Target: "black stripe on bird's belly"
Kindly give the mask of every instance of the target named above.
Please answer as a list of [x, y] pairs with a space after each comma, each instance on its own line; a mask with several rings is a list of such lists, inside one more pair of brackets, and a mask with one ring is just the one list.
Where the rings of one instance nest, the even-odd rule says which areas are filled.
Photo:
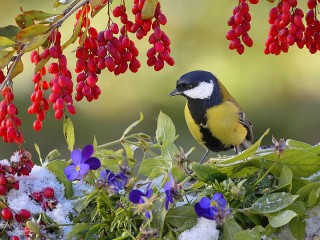
[[200, 127], [200, 130], [202, 134], [202, 140], [204, 144], [209, 150], [214, 152], [225, 151], [233, 148], [233, 146], [227, 146], [221, 143], [221, 141], [214, 137], [210, 131], [209, 130], [209, 129], [202, 127]]

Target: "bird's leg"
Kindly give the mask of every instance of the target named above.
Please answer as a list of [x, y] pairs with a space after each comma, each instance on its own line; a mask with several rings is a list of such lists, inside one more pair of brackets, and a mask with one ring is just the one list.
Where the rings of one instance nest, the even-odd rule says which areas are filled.
[[202, 164], [202, 163], [205, 159], [209, 153], [211, 151], [208, 149], [207, 148], [206, 152], [199, 163]]

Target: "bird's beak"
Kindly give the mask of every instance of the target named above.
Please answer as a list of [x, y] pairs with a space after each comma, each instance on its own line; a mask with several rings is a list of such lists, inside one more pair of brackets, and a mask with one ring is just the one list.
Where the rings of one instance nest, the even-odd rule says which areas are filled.
[[180, 92], [176, 89], [175, 89], [168, 95], [171, 96], [179, 95], [182, 93]]

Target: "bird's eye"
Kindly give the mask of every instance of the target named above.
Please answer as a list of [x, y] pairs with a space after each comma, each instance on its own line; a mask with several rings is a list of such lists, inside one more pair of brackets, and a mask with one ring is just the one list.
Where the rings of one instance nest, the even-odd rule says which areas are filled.
[[186, 87], [188, 89], [192, 89], [192, 85], [191, 84], [187, 84]]

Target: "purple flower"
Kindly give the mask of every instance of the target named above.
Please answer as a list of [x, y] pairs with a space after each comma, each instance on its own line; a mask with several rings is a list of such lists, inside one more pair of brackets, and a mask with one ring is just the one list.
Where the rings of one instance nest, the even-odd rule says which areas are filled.
[[146, 218], [148, 218], [148, 220], [151, 216], [151, 212], [148, 207], [148, 200], [151, 196], [153, 193], [153, 189], [149, 187], [152, 185], [150, 183], [145, 191], [146, 192], [143, 192], [137, 189], [131, 190], [129, 194], [129, 200], [133, 203], [142, 205], [142, 209], [144, 210]]
[[181, 195], [179, 192], [177, 184], [174, 180], [174, 179], [171, 173], [169, 173], [169, 178], [170, 178], [169, 182], [168, 182], [164, 185], [165, 195], [166, 193], [165, 203], [165, 207], [168, 211], [169, 203], [173, 203], [173, 199], [178, 199], [182, 196]]
[[109, 193], [114, 193], [118, 194], [122, 192], [125, 188], [126, 184], [127, 184], [129, 179], [125, 172], [123, 171], [118, 172], [120, 173], [114, 174], [111, 170], [107, 169], [103, 169], [105, 170], [101, 170], [100, 175], [100, 179], [98, 180], [102, 183], [102, 187], [106, 189]]
[[101, 164], [99, 159], [95, 157], [90, 157], [93, 155], [94, 149], [92, 145], [86, 145], [82, 150], [78, 149], [72, 151], [71, 154], [71, 160], [72, 160], [71, 164], [64, 169], [64, 172], [68, 180], [73, 181], [77, 179], [79, 179], [80, 180], [83, 176], [87, 174], [89, 170], [95, 170], [99, 168]]
[[195, 204], [195, 211], [199, 217], [203, 217], [212, 220], [216, 220], [217, 224], [221, 225], [222, 224], [223, 224], [226, 218], [230, 213], [230, 209], [227, 205], [227, 202], [222, 193], [215, 193], [212, 197], [211, 199], [204, 197], [200, 200], [200, 202]]

